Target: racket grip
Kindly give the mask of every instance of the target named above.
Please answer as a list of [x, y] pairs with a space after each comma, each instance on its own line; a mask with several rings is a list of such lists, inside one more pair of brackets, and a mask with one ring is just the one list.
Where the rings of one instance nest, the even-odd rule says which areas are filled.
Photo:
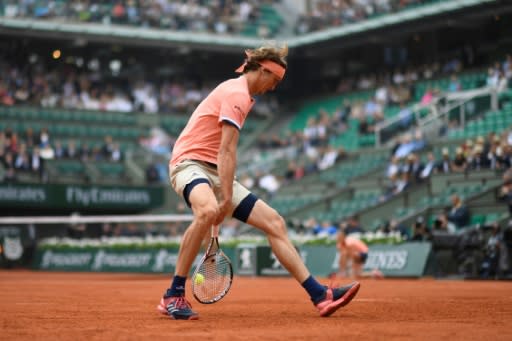
[[211, 234], [213, 238], [218, 237], [219, 233], [219, 225], [212, 225], [211, 232]]

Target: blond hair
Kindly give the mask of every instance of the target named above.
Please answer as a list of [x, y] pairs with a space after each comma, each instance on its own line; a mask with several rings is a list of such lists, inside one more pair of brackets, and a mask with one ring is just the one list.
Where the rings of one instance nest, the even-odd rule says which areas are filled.
[[270, 43], [255, 49], [249, 49], [245, 51], [247, 57], [245, 67], [243, 71], [244, 73], [250, 71], [259, 69], [261, 65], [258, 63], [262, 61], [268, 60], [276, 63], [286, 69], [287, 67], [287, 63], [286, 58], [288, 54], [288, 49], [287, 45], [282, 46], [280, 47], [274, 44], [270, 44]]

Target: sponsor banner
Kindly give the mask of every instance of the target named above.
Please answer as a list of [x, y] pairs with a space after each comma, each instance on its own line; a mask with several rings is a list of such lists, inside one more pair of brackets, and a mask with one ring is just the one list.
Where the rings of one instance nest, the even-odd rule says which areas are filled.
[[[364, 266], [365, 271], [376, 269], [381, 270], [385, 276], [394, 277], [418, 277], [424, 274], [426, 263], [431, 251], [431, 243], [412, 243], [392, 244], [377, 244], [369, 246], [369, 250], [368, 257]], [[303, 246], [301, 249], [301, 255], [306, 265], [312, 273], [317, 276], [326, 276], [338, 270], [339, 258], [339, 253], [335, 246]]]
[[269, 246], [259, 246], [257, 249], [257, 276], [290, 276], [289, 272], [283, 267]]
[[419, 277], [423, 275], [425, 271], [426, 264], [432, 248], [431, 243], [425, 242], [412, 242], [396, 245], [377, 245], [371, 246], [364, 267], [365, 270], [379, 269], [383, 272], [385, 276], [408, 277]]
[[239, 275], [254, 276], [289, 276], [289, 272], [283, 267], [269, 246], [261, 245], [242, 244], [237, 246], [236, 253], [236, 272]]
[[[34, 268], [44, 270], [80, 271], [107, 272], [124, 272], [173, 273], [175, 269], [178, 255], [178, 248], [173, 248], [169, 249], [159, 248], [143, 250], [129, 249], [122, 250], [116, 249], [88, 249], [72, 248], [64, 250], [54, 249], [38, 249], [34, 259]], [[234, 248], [226, 248], [222, 250], [232, 259], [235, 255]], [[192, 273], [203, 254], [199, 254], [194, 261], [191, 271]]]
[[17, 261], [21, 259], [23, 255], [24, 251], [22, 240], [22, 236], [21, 229], [16, 226], [0, 226], [0, 260], [2, 256], [9, 261]]
[[256, 252], [257, 246], [252, 244], [242, 244], [237, 246], [235, 260], [234, 264], [236, 269], [236, 274], [244, 276], [254, 276], [257, 274], [257, 270], [256, 263], [257, 265], [256, 256]]
[[108, 209], [146, 209], [161, 206], [164, 200], [164, 189], [161, 187], [153, 187], [97, 186], [67, 185], [60, 184], [48, 185], [16, 184], [0, 184], [0, 206], [4, 208], [12, 207], [65, 208]]
[[301, 256], [306, 265], [311, 273], [316, 276], [320, 276], [324, 277], [331, 273], [336, 271], [338, 267], [338, 253], [335, 246], [325, 246], [317, 245], [311, 246], [305, 245], [300, 248], [301, 252]]
[[24, 251], [20, 237], [7, 237], [7, 236], [3, 238], [3, 253], [5, 258], [10, 261], [15, 261], [20, 260], [22, 256]]
[[84, 249], [77, 249], [64, 250], [52, 249], [37, 250], [34, 261], [34, 268], [42, 270], [86, 271], [109, 272], [174, 272], [178, 251], [178, 249], [160, 249], [138, 250]]
[[[135, 272], [173, 273], [176, 265], [178, 248], [166, 249], [161, 248], [144, 250], [112, 249], [88, 249], [76, 248], [56, 249], [38, 249], [34, 259], [34, 268], [44, 270], [82, 271]], [[364, 270], [380, 269], [387, 277], [421, 277], [424, 273], [427, 260], [431, 251], [431, 243], [404, 243], [396, 245], [389, 245], [383, 244], [370, 246], [367, 260], [364, 266]], [[232, 262], [234, 270], [237, 275], [253, 276], [289, 276], [288, 271], [282, 266], [268, 246], [245, 244], [241, 244], [234, 248], [222, 248]], [[302, 246], [299, 251], [302, 258], [311, 273], [316, 276], [326, 276], [338, 270], [339, 254], [334, 246], [315, 246]], [[203, 254], [199, 254], [195, 259], [191, 272], [192, 272]], [[13, 256], [16, 249], [13, 244]]]

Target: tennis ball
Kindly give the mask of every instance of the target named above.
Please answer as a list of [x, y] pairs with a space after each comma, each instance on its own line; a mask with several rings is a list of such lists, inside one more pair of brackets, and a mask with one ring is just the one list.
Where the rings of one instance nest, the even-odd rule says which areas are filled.
[[205, 276], [199, 273], [194, 277], [194, 282], [196, 285], [200, 285], [204, 283], [205, 278], [203, 277]]

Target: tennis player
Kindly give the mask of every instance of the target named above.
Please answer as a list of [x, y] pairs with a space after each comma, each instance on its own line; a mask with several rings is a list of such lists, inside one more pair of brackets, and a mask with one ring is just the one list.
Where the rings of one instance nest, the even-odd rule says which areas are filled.
[[[374, 269], [370, 272], [365, 272], [362, 270], [368, 256], [368, 252], [369, 248], [366, 243], [358, 238], [348, 235], [343, 231], [338, 232], [336, 245], [340, 254], [339, 261], [338, 277], [344, 277], [349, 276], [355, 278], [366, 278], [364, 277], [381, 278], [385, 277], [379, 269]], [[351, 265], [350, 274], [348, 267], [349, 262]]]
[[171, 285], [164, 294], [157, 308], [162, 313], [167, 314], [174, 319], [194, 320], [199, 318], [185, 297], [185, 283], [194, 260], [199, 251], [204, 236], [209, 232], [212, 225], [221, 223], [226, 216], [230, 216], [255, 227], [264, 232], [274, 253], [280, 262], [303, 287], [309, 295], [320, 316], [329, 316], [341, 307], [349, 303], [356, 294], [360, 286], [358, 282], [339, 287], [327, 287], [322, 285], [310, 274], [288, 237], [284, 219], [275, 210], [244, 187], [234, 178], [237, 158], [237, 146], [240, 132], [249, 113], [255, 102], [253, 96], [262, 94], [275, 89], [285, 76], [287, 66], [286, 57], [288, 53], [288, 47], [263, 46], [256, 49], [246, 51], [246, 61], [235, 71], [241, 74], [238, 78], [230, 79], [219, 84], [196, 108], [175, 144], [169, 165], [170, 181], [173, 188], [192, 209], [194, 218], [190, 226], [186, 229], [181, 242], [174, 276]]

